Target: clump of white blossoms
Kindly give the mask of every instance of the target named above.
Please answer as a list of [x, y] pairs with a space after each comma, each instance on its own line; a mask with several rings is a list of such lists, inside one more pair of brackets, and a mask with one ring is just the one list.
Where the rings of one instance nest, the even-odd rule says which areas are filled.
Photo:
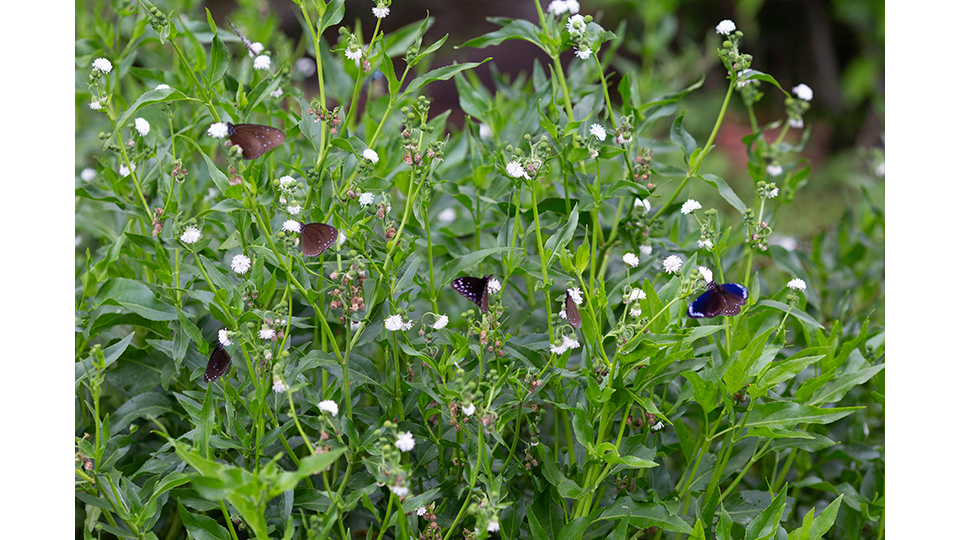
[[627, 301], [632, 302], [639, 300], [647, 299], [646, 293], [642, 289], [638, 288], [633, 288], [630, 292], [629, 296], [627, 297]]
[[581, 36], [587, 29], [587, 24], [585, 21], [583, 16], [579, 15], [574, 15], [568, 19], [566, 28], [569, 33], [574, 36]]
[[390, 2], [385, 2], [381, 0], [377, 2], [377, 6], [371, 9], [376, 18], [383, 19], [391, 12], [388, 6]]
[[82, 170], [80, 174], [80, 178], [85, 182], [90, 182], [96, 178], [96, 170], [92, 168], [87, 167]]
[[577, 306], [581, 305], [583, 301], [581, 288], [577, 287], [572, 288], [568, 288], [567, 291], [571, 298]]
[[516, 178], [523, 178], [529, 180], [530, 178], [527, 174], [523, 166], [517, 160], [513, 160], [506, 164], [506, 171], [509, 176]]
[[379, 159], [379, 155], [372, 149], [368, 148], [363, 151], [363, 157], [368, 160], [374, 164], [378, 163]]
[[713, 275], [711, 270], [703, 266], [698, 266], [698, 270], [700, 274], [703, 278], [705, 282], [709, 283], [713, 281]]
[[487, 527], [487, 531], [493, 533], [498, 532], [500, 529], [499, 521], [495, 520], [490, 522], [489, 522]]
[[373, 193], [365, 192], [359, 196], [359, 203], [361, 207], [367, 207], [372, 205], [374, 201], [374, 197]]
[[678, 273], [682, 266], [682, 260], [679, 256], [675, 255], [671, 255], [664, 259], [663, 264], [664, 270], [669, 273]]
[[800, 99], [806, 101], [811, 101], [813, 96], [813, 92], [811, 88], [805, 84], [801, 83], [792, 89], [793, 93]]
[[134, 120], [135, 129], [139, 132], [141, 136], [145, 136], [149, 133], [150, 129], [150, 125], [148, 121], [141, 117], [139, 117]]
[[570, 336], [564, 335], [559, 345], [555, 345], [550, 348], [551, 352], [558, 355], [562, 354], [568, 350], [578, 348], [581, 346], [575, 337], [571, 338]]
[[112, 71], [112, 63], [105, 58], [101, 57], [94, 60], [92, 64], [93, 69], [102, 73], [107, 74]]
[[131, 170], [136, 171], [136, 165], [132, 163], [130, 169], [124, 164], [120, 164], [118, 171], [120, 176], [123, 177], [130, 175]]
[[642, 254], [648, 256], [652, 254], [652, 246], [648, 245], [641, 245], [639, 249], [641, 253]]
[[711, 240], [707, 239], [708, 240], [698, 240], [698, 249], [705, 249], [709, 250], [713, 248], [713, 243]]
[[607, 134], [605, 129], [599, 124], [595, 123], [591, 125], [590, 134], [594, 135], [598, 140], [603, 141], [606, 139]]
[[252, 42], [247, 54], [251, 57], [255, 57], [253, 56], [258, 55], [264, 50], [264, 45], [259, 42]]
[[249, 270], [251, 266], [251, 259], [242, 253], [237, 255], [232, 259], [231, 263], [231, 267], [233, 271], [239, 275], [243, 275]]
[[273, 382], [273, 391], [277, 393], [282, 393], [287, 391], [288, 387], [282, 379], [275, 375]]
[[722, 20], [716, 27], [716, 33], [724, 35], [728, 35], [736, 30], [736, 26], [734, 22], [730, 20]]
[[282, 229], [288, 232], [297, 233], [301, 232], [301, 225], [299, 221], [293, 220], [286, 220], [283, 224]]
[[259, 330], [259, 338], [266, 340], [270, 340], [272, 339], [277, 335], [274, 329], [268, 327], [264, 327]]
[[255, 70], [269, 70], [271, 66], [271, 61], [269, 56], [265, 55], [258, 55], [254, 60], [253, 66]]
[[779, 176], [782, 172], [782, 166], [775, 164], [769, 164], [766, 169], [767, 173], [771, 176]]
[[295, 184], [296, 180], [292, 177], [288, 175], [284, 175], [278, 179], [281, 190], [288, 192], [292, 192], [294, 183]]
[[635, 199], [634, 204], [634, 208], [642, 208], [644, 213], [645, 214], [650, 212], [651, 206], [648, 200], [644, 199]]
[[102, 107], [102, 102], [97, 98], [92, 98], [92, 99], [89, 105], [90, 109], [95, 110], [100, 110]]
[[439, 330], [446, 327], [448, 323], [449, 319], [446, 315], [442, 315], [437, 318], [436, 322], [431, 327], [436, 330]]
[[806, 289], [806, 285], [805, 281], [799, 278], [796, 278], [787, 283], [787, 287], [796, 290], [804, 291]]
[[293, 215], [297, 215], [302, 211], [302, 207], [299, 205], [292, 205], [287, 207], [287, 212]]
[[396, 440], [395, 445], [396, 448], [403, 452], [408, 452], [414, 448], [415, 442], [412, 433], [408, 431], [409, 432], [399, 433]]
[[228, 128], [226, 124], [222, 122], [218, 122], [211, 124], [207, 131], [208, 135], [214, 138], [221, 139], [228, 135]]
[[554, 0], [548, 5], [547, 12], [556, 15], [561, 15], [568, 12], [572, 14], [578, 13], [580, 9], [580, 3], [576, 0]]
[[501, 289], [501, 283], [498, 279], [494, 278], [489, 278], [487, 285], [487, 289], [490, 294], [494, 294], [498, 293]]
[[221, 345], [225, 347], [229, 346], [233, 343], [229, 338], [232, 333], [226, 329], [222, 329], [218, 331], [218, 341]]
[[193, 244], [197, 242], [202, 236], [201, 231], [195, 226], [188, 226], [184, 231], [180, 237], [181, 241], [186, 244]]
[[589, 58], [592, 54], [592, 50], [588, 48], [575, 48], [575, 54], [579, 59], [585, 60]]
[[437, 215], [437, 220], [441, 223], [448, 224], [446, 223], [451, 223], [455, 220], [457, 216], [456, 211], [452, 207], [448, 207], [442, 211]]
[[325, 400], [318, 403], [319, 409], [323, 412], [327, 412], [336, 417], [339, 411], [337, 403], [331, 400]]
[[172, 88], [168, 85], [163, 83], [156, 85], [155, 90], [171, 89], [169, 88]]
[[471, 403], [462, 408], [462, 413], [463, 411], [464, 415], [468, 417], [473, 415], [476, 409], [475, 404]]
[[401, 314], [397, 314], [389, 317], [384, 321], [384, 327], [389, 331], [405, 331], [410, 329], [413, 325], [411, 321], [404, 322]]
[[640, 262], [638, 257], [636, 254], [628, 252], [623, 255], [623, 261], [628, 267], [634, 268], [638, 266]]
[[691, 213], [698, 209], [702, 209], [702, 205], [697, 201], [692, 199], [688, 199], [681, 207], [681, 213], [686, 215]]

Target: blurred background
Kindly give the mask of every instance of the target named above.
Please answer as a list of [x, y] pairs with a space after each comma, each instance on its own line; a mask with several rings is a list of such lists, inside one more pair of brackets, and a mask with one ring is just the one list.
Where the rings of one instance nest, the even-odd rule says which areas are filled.
[[[810, 179], [793, 202], [778, 212], [778, 232], [804, 237], [831, 226], [865, 194], [882, 209], [883, 198], [884, 66], [884, 2], [875, 0], [751, 0], [729, 1], [685, 0], [585, 0], [580, 2], [580, 15], [592, 15], [599, 24], [625, 38], [603, 45], [618, 48], [608, 80], [615, 89], [621, 73], [640, 74], [645, 99], [695, 83], [705, 73], [705, 85], [682, 100], [681, 110], [687, 109], [684, 126], [702, 145], [713, 126], [728, 85], [716, 52], [721, 42], [714, 28], [719, 21], [730, 18], [744, 34], [741, 50], [754, 56], [753, 68], [774, 76], [786, 91], [803, 82], [813, 89], [814, 97], [804, 122], [812, 129], [802, 156], [811, 164]], [[509, 79], [530, 75], [535, 60], [546, 66], [549, 59], [534, 45], [517, 39], [484, 49], [455, 48], [469, 40], [500, 28], [489, 17], [519, 18], [537, 21], [533, 0], [486, 0], [479, 2], [444, 0], [394, 0], [381, 24], [385, 33], [422, 20], [428, 14], [436, 19], [423, 41], [428, 44], [448, 33], [448, 40], [424, 70], [452, 63], [493, 59], [474, 71], [492, 89], [492, 73], [499, 72]], [[297, 5], [287, 0], [213, 0], [205, 4], [218, 22], [229, 14], [253, 41], [274, 42], [278, 31], [288, 37], [297, 51], [306, 49]], [[746, 154], [741, 139], [750, 132], [744, 106], [735, 93], [717, 140], [717, 147], [701, 170], [723, 176], [742, 198], [749, 199], [752, 182], [746, 172]], [[370, 39], [376, 20], [371, 13], [374, 0], [346, 0], [343, 25]], [[433, 114], [452, 109], [451, 121], [458, 127], [463, 122], [454, 81], [433, 82], [425, 92], [434, 98]], [[760, 126], [785, 118], [783, 98], [766, 84], [764, 98], [755, 106]], [[236, 11], [239, 6], [253, 7], [259, 18], [246, 20]], [[339, 36], [335, 26], [324, 35], [329, 44], [335, 43]], [[800, 142], [802, 130], [791, 129], [786, 141]], [[705, 191], [702, 203], [714, 205]], [[573, 57], [568, 50], [563, 65]], [[666, 134], [667, 121], [659, 126]], [[769, 140], [779, 131], [770, 131]]]

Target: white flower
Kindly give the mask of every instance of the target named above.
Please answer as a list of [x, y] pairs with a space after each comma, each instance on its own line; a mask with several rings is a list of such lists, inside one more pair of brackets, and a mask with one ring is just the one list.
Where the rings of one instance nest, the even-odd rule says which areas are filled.
[[225, 347], [229, 346], [233, 343], [229, 338], [231, 332], [226, 329], [222, 329], [218, 331], [218, 340], [221, 345]]
[[305, 77], [309, 77], [316, 73], [316, 64], [313, 58], [306, 57], [302, 57], [294, 62], [294, 68]]
[[568, 288], [567, 291], [571, 298], [577, 306], [581, 305], [583, 300], [582, 295], [582, 291], [578, 286], [573, 288]]
[[594, 135], [598, 139], [601, 141], [605, 140], [607, 135], [605, 129], [599, 124], [593, 123], [590, 129], [590, 134]]
[[[119, 167], [118, 171], [120, 176], [123, 177], [127, 176], [130, 174], [131, 170], [130, 168], [126, 168], [128, 167], [122, 163]], [[132, 163], [131, 162], [131, 167], [134, 172], [136, 169], [136, 165]]]
[[90, 182], [95, 179], [96, 175], [96, 170], [88, 167], [83, 169], [80, 174], [80, 178], [85, 182]]
[[644, 255], [648, 256], [652, 254], [652, 246], [648, 245], [644, 245], [640, 246], [639, 251]]
[[297, 233], [301, 232], [301, 224], [296, 220], [286, 220], [283, 224], [282, 229], [288, 232]]
[[549, 5], [547, 9], [548, 13], [552, 13], [554, 15], [559, 15], [564, 13], [568, 11], [568, 4], [566, 0], [553, 0]]
[[353, 49], [355, 48], [348, 48], [345, 52], [345, 56], [349, 59], [356, 61], [360, 60], [363, 55], [363, 50], [359, 48]]
[[550, 347], [550, 351], [554, 354], [558, 355], [558, 356], [563, 354], [566, 350], [562, 343], [559, 345], [553, 345]]
[[591, 57], [592, 51], [590, 48], [585, 48], [581, 49], [576, 47], [575, 51], [575, 55], [582, 60], [585, 60]]
[[732, 20], [722, 20], [716, 27], [716, 32], [719, 34], [728, 35], [736, 30], [735, 22], [734, 24]]
[[766, 167], [767, 173], [771, 176], [779, 176], [782, 172], [782, 167], [779, 165], [771, 164]]
[[562, 319], [567, 319], [566, 309], [563, 309], [559, 311], [558, 316]]
[[231, 263], [231, 267], [233, 271], [240, 275], [245, 274], [249, 269], [251, 265], [251, 261], [250, 258], [241, 253], [237, 255], [232, 259]]
[[148, 121], [141, 117], [135, 118], [135, 128], [142, 136], [146, 136], [150, 130], [150, 126]]
[[268, 95], [272, 96], [270, 97], [278, 98], [282, 96], [284, 92], [282, 88], [283, 87], [279, 87]]
[[811, 88], [805, 84], [801, 83], [792, 89], [793, 93], [800, 99], [804, 101], [811, 101], [813, 96], [813, 92]]
[[318, 403], [318, 408], [323, 412], [329, 412], [332, 416], [337, 416], [339, 410], [337, 403], [331, 400], [325, 400]]
[[633, 302], [638, 300], [642, 300], [647, 298], [646, 293], [642, 289], [638, 288], [633, 288], [630, 293], [628, 300], [629, 302]]
[[112, 63], [105, 58], [101, 57], [94, 60], [92, 65], [93, 69], [102, 73], [110, 73], [112, 70]]
[[707, 239], [708, 240], [698, 240], [698, 249], [704, 249], [704, 248], [708, 250], [712, 249], [713, 245], [713, 243], [711, 240]]
[[500, 529], [499, 522], [495, 520], [488, 523], [487, 530], [487, 531], [492, 533], [494, 532], [498, 532]]
[[359, 203], [361, 207], [366, 207], [372, 205], [374, 201], [374, 196], [371, 192], [367, 192], [359, 195]]
[[292, 191], [292, 186], [296, 181], [294, 178], [288, 175], [284, 175], [278, 179], [281, 189], [288, 192]]
[[413, 435], [409, 431], [407, 432], [398, 434], [397, 440], [395, 443], [395, 447], [403, 452], [408, 452], [414, 448], [414, 443], [415, 443]]
[[471, 416], [475, 413], [476, 408], [474, 404], [471, 403], [466, 406], [462, 408], [462, 412], [463, 412], [465, 416]]
[[389, 15], [390, 9], [387, 7], [381, 5], [383, 4], [378, 4], [378, 6], [373, 8], [372, 9], [373, 14], [378, 18], [382, 19]]
[[788, 122], [789, 126], [793, 128], [801, 129], [804, 127], [804, 123], [802, 118], [795, 119], [791, 118]]
[[640, 317], [642, 313], [642, 310], [640, 306], [634, 306], [630, 311], [630, 315], [634, 317]]
[[493, 133], [489, 126], [482, 122], [479, 126], [479, 134], [480, 138], [484, 140], [488, 140], [493, 137]]
[[225, 138], [228, 134], [228, 128], [226, 124], [222, 122], [217, 122], [212, 124], [208, 129], [207, 134], [212, 137], [219, 139]]
[[711, 270], [703, 266], [698, 266], [698, 270], [700, 274], [703, 278], [705, 282], [709, 283], [713, 281], [713, 275]]
[[779, 188], [775, 187], [772, 190], [768, 191], [767, 195], [768, 196], [766, 197], [771, 199], [777, 197], [779, 192]]
[[350, 331], [355, 332], [359, 330], [361, 325], [361, 321], [350, 321]]
[[282, 393], [288, 390], [288, 388], [284, 381], [278, 377], [274, 379], [273, 384], [273, 391], [278, 393]]
[[276, 332], [271, 328], [261, 328], [259, 332], [259, 337], [262, 339], [268, 340], [272, 339], [276, 336]]
[[689, 214], [698, 209], [702, 208], [702, 206], [697, 200], [689, 199], [682, 205], [681, 210], [682, 214]]
[[264, 49], [263, 43], [258, 42], [252, 43], [248, 52], [249, 56], [252, 57], [255, 55], [259, 55]]
[[748, 81], [744, 79], [741, 78], [744, 72], [740, 70], [737, 74], [737, 81], [736, 86], [739, 88], [745, 87], [747, 85]]
[[446, 315], [441, 315], [432, 326], [433, 329], [438, 330], [446, 327], [448, 323], [449, 319]]
[[645, 199], [635, 199], [634, 204], [634, 208], [642, 208], [645, 214], [651, 210], [651, 206], [649, 202]]
[[273, 354], [272, 351], [268, 350], [264, 352], [264, 359], [266, 360], [270, 360], [273, 358]]
[[293, 215], [297, 215], [301, 212], [302, 208], [299, 204], [294, 206], [288, 206], [287, 208], [287, 212]]
[[506, 163], [506, 171], [508, 175], [515, 178], [519, 178], [530, 179], [526, 172], [524, 168], [518, 161], [514, 160]]
[[777, 245], [782, 247], [788, 251], [794, 251], [798, 246], [798, 242], [794, 238], [786, 236], [781, 236], [776, 234], [772, 234], [769, 239], [769, 245]]
[[155, 90], [169, 89], [171, 88], [169, 85], [161, 83], [162, 84], [158, 84], [155, 88]]
[[417, 517], [421, 517], [426, 514], [427, 511], [426, 508], [422, 505], [416, 509]]
[[802, 291], [806, 289], [806, 285], [805, 281], [799, 278], [796, 278], [788, 282], [787, 286], [793, 289]]
[[405, 487], [407, 486], [392, 485], [389, 487], [390, 491], [394, 493], [397, 497], [402, 498], [406, 496], [410, 493], [409, 488]]
[[501, 282], [495, 278], [489, 278], [487, 285], [487, 289], [490, 294], [494, 294], [498, 293], [501, 289]]
[[202, 237], [202, 233], [196, 226], [191, 226], [186, 228], [180, 237], [181, 241], [186, 244], [192, 244], [198, 241]]
[[882, 162], [876, 167], [875, 172], [876, 176], [881, 177], [885, 177], [885, 162]]
[[638, 266], [640, 261], [636, 254], [629, 252], [623, 255], [623, 261], [628, 267], [634, 268]]
[[675, 255], [671, 255], [664, 259], [663, 264], [664, 270], [669, 273], [677, 273], [680, 269], [682, 265], [682, 260], [679, 256]]
[[574, 15], [568, 19], [566, 26], [567, 31], [574, 36], [581, 36], [587, 29], [587, 25], [582, 15]]
[[632, 142], [632, 136], [631, 138], [627, 138], [623, 135], [618, 134], [615, 138], [614, 141], [616, 144], [621, 145], [630, 144], [628, 143]]
[[377, 152], [372, 149], [368, 148], [363, 151], [363, 157], [370, 161], [374, 164], [378, 163], [379, 159]]
[[453, 222], [456, 218], [456, 211], [452, 207], [448, 207], [442, 211], [437, 215], [437, 218], [440, 223], [449, 223]]
[[255, 70], [269, 70], [271, 65], [271, 61], [269, 56], [265, 55], [259, 55], [254, 60], [253, 66]]
[[566, 2], [568, 11], [572, 14], [577, 14], [580, 10], [580, 3], [576, 0], [567, 0]]
[[89, 105], [90, 109], [95, 110], [99, 110], [102, 108], [102, 104], [100, 100], [96, 98], [93, 98]]
[[571, 336], [564, 335], [562, 339], [562, 343], [565, 348], [569, 350], [570, 349], [574, 349], [580, 347], [578, 340], [574, 337], [569, 337]]
[[401, 314], [397, 314], [389, 317], [384, 321], [384, 325], [387, 330], [392, 331], [402, 331], [409, 330], [412, 326], [412, 322], [404, 322]]
[[662, 429], [664, 425], [662, 421], [660, 421], [651, 427], [651, 430], [656, 431], [658, 431]]

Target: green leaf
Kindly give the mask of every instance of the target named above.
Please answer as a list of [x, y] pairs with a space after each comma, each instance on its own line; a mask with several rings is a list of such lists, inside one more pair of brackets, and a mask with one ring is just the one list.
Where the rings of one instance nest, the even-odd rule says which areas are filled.
[[150, 391], [133, 397], [117, 408], [113, 415], [110, 430], [111, 435], [116, 435], [137, 418], [159, 418], [165, 414], [173, 412], [171, 399], [165, 394]]
[[413, 92], [431, 82], [443, 80], [447, 80], [459, 73], [465, 70], [472, 69], [488, 61], [492, 57], [488, 57], [480, 62], [469, 62], [462, 64], [455, 64], [446, 66], [432, 70], [416, 78], [410, 82], [398, 100], [402, 100]]
[[746, 211], [746, 206], [728, 184], [721, 178], [712, 174], [697, 175], [697, 177], [717, 189], [719, 195], [742, 214]]
[[828, 424], [845, 417], [863, 408], [861, 407], [821, 408], [789, 402], [775, 402], [756, 405], [747, 420], [746, 427], [751, 428], [767, 427], [773, 429], [778, 428], [791, 429], [799, 423]]
[[508, 251], [512, 248], [493, 248], [485, 249], [469, 253], [454, 259], [445, 264], [441, 271], [443, 278], [442, 283], [447, 284], [457, 275], [463, 273], [466, 269], [475, 267], [481, 261], [487, 257], [494, 254], [505, 251]]
[[229, 531], [212, 518], [202, 514], [195, 514], [190, 512], [177, 499], [177, 505], [179, 512], [179, 517], [187, 531], [189, 538], [200, 540], [227, 540], [231, 538]]
[[218, 35], [215, 34], [212, 41], [211, 56], [210, 64], [208, 66], [208, 82], [212, 85], [217, 81], [221, 81], [229, 66], [229, 53], [225, 45]]
[[105, 282], [97, 294], [96, 306], [111, 305], [120, 306], [149, 320], [156, 321], [164, 321], [175, 320], [177, 316], [176, 310], [171, 306], [158, 300], [152, 291], [140, 282], [124, 278], [114, 278]]
[[765, 306], [775, 309], [784, 313], [788, 313], [802, 323], [818, 329], [824, 329], [824, 326], [804, 312], [795, 308], [791, 308], [786, 304], [773, 300], [766, 299], [758, 302], [751, 308], [754, 309]]
[[189, 142], [205, 160], [209, 173], [215, 184], [222, 194], [226, 194], [230, 186], [229, 183], [229, 179], [219, 169], [207, 155], [207, 153], [192, 139], [186, 136], [180, 135], [180, 138]]
[[771, 326], [768, 330], [757, 336], [742, 350], [734, 354], [731, 362], [724, 372], [723, 379], [728, 393], [732, 395], [737, 392], [745, 386], [749, 377], [750, 369], [755, 361], [760, 358], [767, 340], [775, 328]]
[[776, 534], [781, 518], [786, 507], [786, 491], [790, 484], [785, 484], [781, 490], [766, 509], [755, 519], [751, 521], [746, 530], [745, 538], [757, 539], [764, 538], [769, 538]]
[[573, 410], [574, 414], [573, 427], [574, 433], [578, 442], [586, 448], [589, 455], [595, 453], [593, 438], [595, 434], [593, 418], [587, 411], [579, 407]]
[[690, 534], [693, 530], [681, 517], [671, 514], [663, 504], [645, 503], [641, 504], [634, 501], [629, 497], [620, 497], [597, 518], [602, 520], [609, 519], [629, 519], [632, 526], [641, 529], [656, 526], [669, 531], [684, 534]]
[[[109, 368], [123, 353], [129, 345], [136, 333], [132, 332], [125, 337], [102, 351], [104, 358], [105, 368]], [[93, 355], [92, 355], [79, 362], [75, 363], [75, 384], [82, 382], [92, 370]]]
[[344, 0], [331, 0], [326, 6], [324, 11], [318, 24], [318, 34], [322, 34], [328, 28], [341, 22], [344, 15]]
[[675, 120], [670, 130], [670, 140], [684, 151], [684, 159], [686, 163], [690, 163], [690, 157], [697, 148], [697, 144], [694, 138], [683, 128], [682, 124], [685, 113], [681, 113]]
[[579, 214], [578, 204], [575, 204], [564, 226], [548, 238], [544, 245], [545, 251], [550, 254], [547, 266], [551, 266], [557, 255], [557, 251], [566, 247], [572, 239], [576, 230], [578, 222]]
[[144, 93], [129, 107], [118, 116], [115, 129], [107, 140], [104, 141], [103, 148], [106, 151], [111, 144], [114, 144], [121, 130], [125, 127], [127, 123], [141, 108], [154, 103], [161, 102], [170, 102], [184, 100], [188, 99], [185, 95], [173, 88], [168, 89], [152, 90]]
[[817, 405], [836, 402], [843, 398], [852, 387], [862, 384], [870, 380], [878, 373], [884, 369], [885, 364], [878, 365], [869, 367], [850, 373], [841, 374], [834, 379], [816, 390], [813, 394], [808, 403], [812, 405]]
[[815, 355], [789, 359], [778, 362], [772, 362], [762, 371], [755, 384], [748, 389], [751, 397], [755, 399], [764, 395], [775, 386], [781, 382], [791, 379], [797, 374], [810, 365], [817, 362], [826, 355]]
[[491, 22], [507, 24], [498, 30], [494, 31], [468, 41], [459, 47], [454, 47], [457, 49], [465, 47], [484, 48], [491, 46], [497, 45], [506, 40], [513, 39], [522, 39], [538, 46], [545, 52], [549, 54], [549, 49], [541, 42], [538, 33], [540, 28], [529, 21], [521, 19], [491, 18]]

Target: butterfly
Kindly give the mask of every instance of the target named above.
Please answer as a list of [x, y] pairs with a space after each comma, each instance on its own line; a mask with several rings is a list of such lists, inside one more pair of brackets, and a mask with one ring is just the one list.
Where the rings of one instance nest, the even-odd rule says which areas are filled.
[[454, 279], [451, 284], [454, 289], [462, 295], [476, 304], [484, 314], [489, 312], [489, 303], [487, 287], [491, 275], [487, 275], [482, 278], [468, 277], [459, 277]]
[[339, 232], [336, 228], [330, 225], [322, 223], [315, 223], [305, 224], [301, 223], [301, 238], [300, 245], [303, 255], [308, 256], [318, 256], [335, 242], [338, 237]]
[[231, 358], [219, 341], [215, 345], [214, 350], [209, 359], [204, 376], [204, 382], [210, 382], [214, 381], [226, 373], [231, 363]]
[[745, 305], [749, 294], [747, 288], [737, 283], [718, 284], [712, 281], [708, 285], [708, 289], [688, 306], [687, 315], [692, 318], [712, 318], [719, 315], [732, 316], [739, 314], [741, 310], [741, 306]]
[[282, 130], [268, 126], [253, 124], [237, 124], [227, 123], [228, 133], [232, 144], [241, 147], [243, 159], [254, 159], [277, 147], [285, 141], [285, 134]]
[[580, 328], [582, 324], [581, 317], [576, 303], [573, 299], [570, 293], [570, 289], [567, 288], [565, 304], [565, 310], [566, 318], [573, 327]]

